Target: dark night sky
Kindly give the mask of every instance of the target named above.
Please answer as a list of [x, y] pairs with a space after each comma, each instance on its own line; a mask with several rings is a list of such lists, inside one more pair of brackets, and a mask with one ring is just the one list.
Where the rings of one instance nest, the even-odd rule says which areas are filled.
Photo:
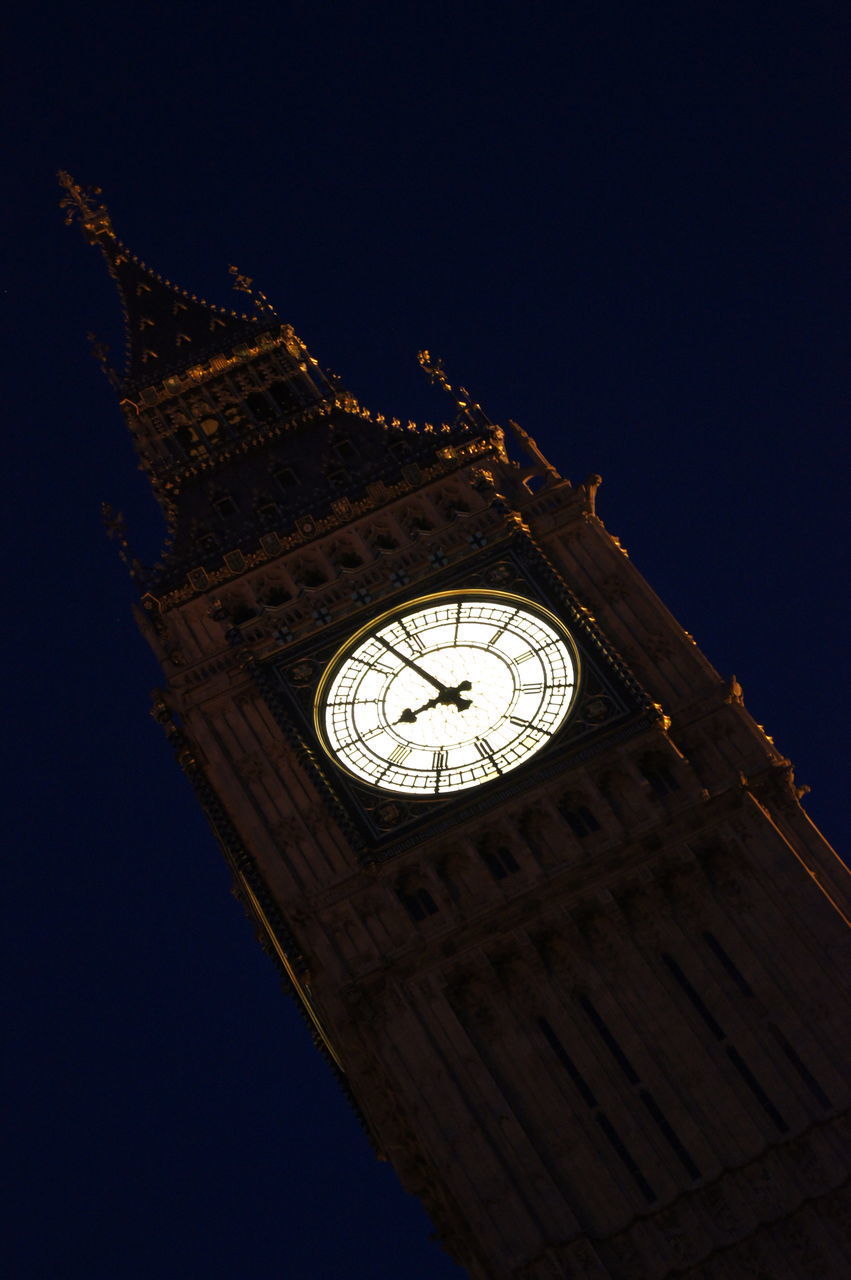
[[847, 577], [841, 556], [846, 526], [849, 295], [849, 6], [845, 4], [312, 4], [234, 4], [41, 6], [6, 32], [7, 246], [2, 293], [5, 320], [6, 562], [7, 826], [4, 939], [9, 943], [12, 1147], [7, 1273], [27, 1280], [280, 1277], [439, 1280], [460, 1274], [429, 1239], [429, 1223], [371, 1151], [231, 895], [223, 862], [146, 706], [159, 673], [130, 619], [131, 586], [99, 524], [103, 498], [123, 509], [142, 558], [156, 558], [160, 528], [109, 387], [85, 348], [88, 328], [121, 347], [118, 305], [97, 254], [61, 222], [53, 173], [61, 166], [104, 189], [119, 234], [156, 270], [212, 301], [230, 302], [228, 263], [252, 275], [309, 345], [367, 405], [404, 418], [438, 419], [451, 408], [421, 377], [414, 353], [428, 345], [498, 420], [517, 417], [574, 481], [601, 472], [600, 514], [722, 673], [737, 672], [750, 707], [813, 788], [808, 811], [841, 844], [845, 772]]

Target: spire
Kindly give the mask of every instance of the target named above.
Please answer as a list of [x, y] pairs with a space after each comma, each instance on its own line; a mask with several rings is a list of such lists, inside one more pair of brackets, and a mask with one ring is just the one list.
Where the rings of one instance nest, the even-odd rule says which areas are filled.
[[66, 224], [78, 221], [87, 240], [100, 249], [119, 291], [126, 325], [126, 364], [121, 386], [126, 390], [161, 382], [165, 377], [280, 325], [266, 297], [252, 290], [246, 277], [239, 276], [235, 287], [250, 296], [256, 313], [250, 316], [210, 304], [165, 280], [129, 251], [114, 232], [108, 210], [101, 200], [101, 188], [80, 186], [66, 171], [59, 171], [59, 181], [65, 192], [59, 204], [66, 210]]

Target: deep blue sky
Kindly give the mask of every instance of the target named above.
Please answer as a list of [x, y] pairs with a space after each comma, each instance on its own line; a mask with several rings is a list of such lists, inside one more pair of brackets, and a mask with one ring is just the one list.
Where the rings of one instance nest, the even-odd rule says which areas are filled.
[[5, 1197], [12, 1276], [147, 1280], [151, 1277], [434, 1280], [459, 1274], [429, 1240], [429, 1223], [370, 1151], [230, 893], [224, 865], [146, 706], [159, 675], [130, 618], [131, 587], [99, 524], [100, 501], [123, 508], [141, 555], [155, 558], [160, 529], [109, 387], [85, 349], [88, 328], [121, 346], [118, 306], [97, 254], [61, 222], [53, 173], [59, 166], [104, 189], [119, 233], [156, 270], [215, 302], [229, 302], [229, 262], [251, 275], [313, 349], [366, 404], [404, 418], [437, 419], [449, 409], [418, 373], [414, 353], [427, 345], [497, 418], [517, 417], [573, 480], [601, 471], [600, 514], [722, 673], [737, 672], [749, 705], [814, 789], [807, 808], [838, 842], [848, 832], [840, 801], [847, 782], [846, 426], [849, 396], [849, 64], [851, 17], [847, 4], [306, 4], [236, 4], [42, 5], [6, 32], [7, 260], [0, 297], [7, 325], [5, 378], [7, 717], [5, 938], [10, 942], [13, 1172]]

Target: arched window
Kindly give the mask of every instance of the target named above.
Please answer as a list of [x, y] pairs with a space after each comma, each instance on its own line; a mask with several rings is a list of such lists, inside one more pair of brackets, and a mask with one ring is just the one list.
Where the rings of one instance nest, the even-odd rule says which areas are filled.
[[646, 820], [649, 815], [647, 798], [645, 792], [631, 771], [620, 769], [609, 769], [595, 779], [597, 787], [619, 821], [625, 825]]
[[494, 846], [485, 845], [480, 850], [480, 854], [494, 880], [499, 881], [516, 872], [520, 869], [512, 851], [506, 845]]
[[394, 550], [399, 546], [398, 541], [393, 534], [385, 530], [380, 530], [375, 535], [373, 539], [374, 546], [380, 551], [386, 552]]
[[297, 575], [300, 582], [308, 589], [315, 589], [322, 585], [327, 581], [327, 577], [323, 570], [313, 563], [308, 563], [303, 565]]
[[343, 569], [355, 569], [359, 567], [364, 563], [363, 559], [356, 549], [352, 547], [345, 547], [339, 553], [336, 560]]
[[276, 584], [267, 590], [263, 603], [269, 607], [273, 608], [283, 605], [292, 598], [290, 592], [280, 584]]
[[397, 889], [397, 895], [412, 921], [418, 923], [439, 911], [430, 892], [425, 888], [418, 886]]
[[291, 466], [285, 465], [279, 465], [273, 472], [273, 478], [282, 490], [286, 491], [290, 489], [298, 483], [298, 478], [296, 472]]
[[641, 773], [657, 797], [662, 798], [679, 789], [679, 783], [673, 773], [667, 760], [657, 755], [650, 755], [642, 758], [639, 766]]
[[259, 391], [254, 391], [247, 395], [246, 404], [255, 419], [261, 423], [269, 423], [275, 420], [276, 416], [275, 407], [269, 397]]
[[568, 824], [576, 837], [582, 839], [595, 832], [600, 830], [600, 824], [587, 805], [575, 796], [568, 795], [563, 797], [558, 806], [560, 814]]

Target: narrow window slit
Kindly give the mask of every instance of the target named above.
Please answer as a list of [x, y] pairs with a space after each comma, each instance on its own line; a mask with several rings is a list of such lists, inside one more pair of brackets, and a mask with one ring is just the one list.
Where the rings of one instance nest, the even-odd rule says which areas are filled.
[[729, 955], [714, 935], [706, 930], [703, 935], [705, 941], [723, 967], [739, 988], [742, 993], [749, 997], [754, 997], [754, 992], [743, 975]]
[[729, 1059], [766, 1113], [772, 1120], [780, 1132], [786, 1133], [789, 1127], [776, 1107], [772, 1102], [744, 1060], [733, 1045], [727, 1044], [726, 1051]]
[[725, 1040], [725, 1034], [697, 992], [672, 956], [665, 952], [662, 958], [675, 979], [716, 1039]]
[[415, 922], [420, 922], [429, 916], [437, 913], [438, 909], [431, 894], [425, 888], [418, 888], [409, 892], [399, 892], [398, 896], [411, 919]]
[[[639, 1095], [647, 1111], [686, 1171], [692, 1179], [699, 1179], [701, 1175], [698, 1168], [653, 1097], [647, 1089], [639, 1088]], [[579, 996], [579, 1002], [597, 1032], [630, 1083], [636, 1085], [640, 1084], [640, 1079], [632, 1064], [588, 996]]]
[[597, 1100], [591, 1089], [569, 1055], [558, 1037], [547, 1020], [542, 1017], [538, 1017], [538, 1025], [556, 1056], [569, 1075], [588, 1106], [595, 1109], [598, 1105]]
[[768, 1023], [768, 1029], [784, 1054], [814, 1098], [818, 1101], [821, 1107], [827, 1110], [832, 1108], [832, 1104], [830, 1099], [780, 1030], [772, 1023]]
[[700, 1171], [653, 1097], [646, 1089], [640, 1089], [640, 1094], [643, 1104], [681, 1163], [683, 1167], [692, 1179], [696, 1180], [701, 1177]]
[[579, 997], [579, 1002], [591, 1022], [628, 1080], [633, 1084], [639, 1083], [639, 1077], [628, 1058], [591, 1001], [584, 995]]
[[629, 1173], [642, 1196], [647, 1203], [654, 1203], [657, 1197], [623, 1140], [608, 1118], [600, 1109], [596, 1098], [592, 1091], [551, 1026], [545, 1018], [539, 1017], [537, 1021], [539, 1027], [555, 1055], [568, 1074], [586, 1103], [593, 1112], [595, 1120], [624, 1166]]
[[[767, 1028], [783, 1053], [811, 1094], [823, 1109], [831, 1109], [833, 1103], [778, 1027], [769, 1021]], [[712, 933], [705, 931], [703, 937], [724, 968], [736, 983], [742, 993], [749, 997], [754, 997], [754, 992], [734, 962]]]
[[672, 956], [667, 953], [662, 953], [664, 962], [715, 1038], [724, 1043], [725, 1050], [731, 1063], [758, 1102], [780, 1132], [788, 1132], [788, 1125], [755, 1076], [739, 1052], [728, 1040], [726, 1035], [706, 1006], [697, 992]]
[[647, 1203], [653, 1203], [657, 1198], [655, 1192], [645, 1178], [630, 1152], [609, 1120], [602, 1112], [597, 1112], [595, 1117], [597, 1122], [625, 1167], [631, 1175], [636, 1185]]

